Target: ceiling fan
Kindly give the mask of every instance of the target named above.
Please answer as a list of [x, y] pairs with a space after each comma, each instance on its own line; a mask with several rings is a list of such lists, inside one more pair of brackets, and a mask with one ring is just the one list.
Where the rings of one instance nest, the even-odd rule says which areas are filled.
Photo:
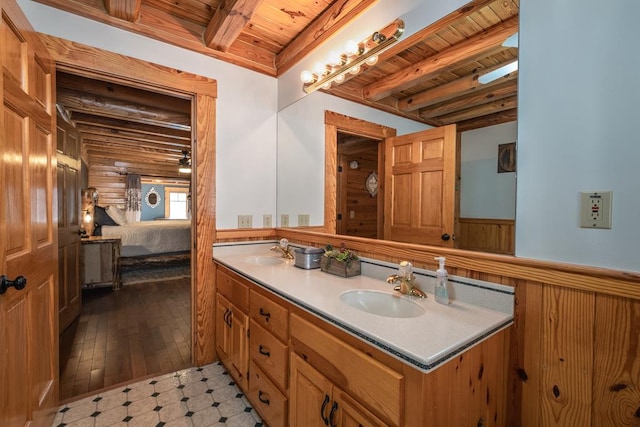
[[192, 170], [191, 169], [191, 159], [188, 157], [189, 151], [186, 150], [182, 150], [183, 158], [179, 159], [179, 172], [181, 173], [185, 173], [190, 174]]

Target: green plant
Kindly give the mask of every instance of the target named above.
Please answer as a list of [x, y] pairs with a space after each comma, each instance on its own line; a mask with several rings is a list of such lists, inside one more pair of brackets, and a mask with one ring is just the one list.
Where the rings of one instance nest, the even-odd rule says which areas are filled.
[[354, 251], [347, 249], [343, 243], [339, 249], [334, 248], [329, 243], [325, 248], [325, 256], [330, 260], [334, 260], [345, 263], [348, 265], [354, 260], [358, 260], [358, 256], [353, 252]]

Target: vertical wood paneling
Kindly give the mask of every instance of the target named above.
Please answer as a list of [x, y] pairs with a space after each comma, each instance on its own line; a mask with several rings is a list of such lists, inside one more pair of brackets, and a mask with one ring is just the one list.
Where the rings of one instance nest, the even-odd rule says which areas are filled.
[[596, 299], [595, 324], [593, 399], [593, 426], [640, 426], [640, 302], [614, 296], [598, 295]]
[[594, 293], [567, 289], [555, 286], [545, 286], [543, 292], [543, 337], [541, 349], [543, 374], [542, 375], [543, 385], [540, 408], [542, 413], [541, 426], [587, 426], [591, 425], [591, 419], [593, 360], [594, 343], [593, 338], [593, 329], [595, 302]]
[[459, 218], [459, 232], [455, 235], [460, 249], [506, 254], [514, 254], [515, 250], [515, 220], [491, 219], [467, 218]]

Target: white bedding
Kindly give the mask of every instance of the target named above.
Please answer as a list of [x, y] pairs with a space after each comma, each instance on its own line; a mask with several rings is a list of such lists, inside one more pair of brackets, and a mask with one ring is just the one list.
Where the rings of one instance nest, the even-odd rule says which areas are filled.
[[102, 226], [102, 235], [106, 237], [121, 237], [121, 256], [126, 257], [189, 251], [191, 246], [191, 220], [154, 220], [152, 221], [144, 221], [128, 224], [121, 226]]

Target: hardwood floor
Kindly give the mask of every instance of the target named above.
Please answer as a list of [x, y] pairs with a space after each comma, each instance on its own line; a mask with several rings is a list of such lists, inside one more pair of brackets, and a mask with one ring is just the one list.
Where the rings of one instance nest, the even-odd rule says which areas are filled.
[[106, 387], [150, 375], [163, 374], [191, 367], [190, 330], [190, 278], [182, 278], [176, 280], [151, 282], [125, 286], [120, 290], [115, 292], [108, 288], [83, 290], [83, 306], [81, 316], [60, 336], [60, 401]]

